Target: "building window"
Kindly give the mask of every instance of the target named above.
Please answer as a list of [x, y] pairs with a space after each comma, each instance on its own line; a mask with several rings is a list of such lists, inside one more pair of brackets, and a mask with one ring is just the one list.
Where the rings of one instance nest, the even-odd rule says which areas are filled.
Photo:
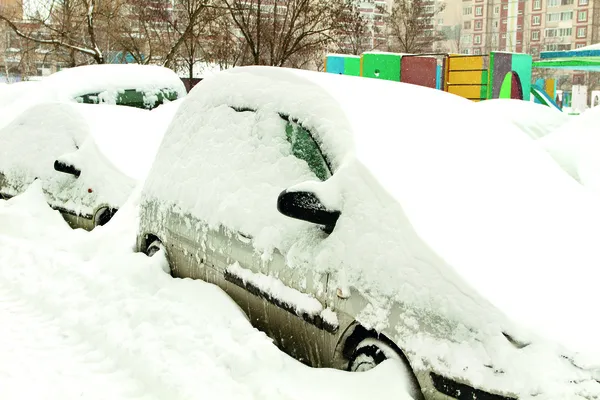
[[587, 10], [581, 10], [583, 11], [579, 11], [578, 14], [577, 21], [579, 22], [583, 22], [587, 21]]
[[533, 5], [533, 9], [536, 10], [540, 10], [541, 8], [541, 0], [534, 0]]
[[481, 35], [474, 35], [474, 44], [481, 44]]
[[482, 21], [478, 20], [479, 21], [475, 21], [475, 30], [481, 30], [482, 28]]
[[478, 16], [482, 16], [483, 12], [483, 8], [482, 6], [479, 6], [475, 7], [475, 15]]
[[578, 27], [577, 30], [577, 38], [584, 38], [586, 37], [587, 29], [586, 27]]
[[503, 19], [502, 22], [502, 24], [506, 25], [507, 24], [507, 20], [505, 19]]
[[539, 49], [536, 47], [531, 47], [531, 53], [534, 55], [538, 55]]
[[535, 41], [539, 41], [540, 39], [540, 31], [535, 30], [537, 31], [531, 31], [531, 40]]
[[503, 8], [504, 10], [508, 10], [508, 5], [504, 5]]
[[494, 21], [494, 28], [498, 28], [499, 26], [499, 21]]
[[571, 36], [572, 34], [572, 28], [551, 28], [545, 30], [545, 37], [549, 38], [554, 37], [562, 37]]
[[548, 7], [556, 7], [560, 5], [560, 1], [562, 0], [548, 0]]
[[474, 48], [473, 50], [473, 54], [476, 55], [480, 55], [481, 53], [481, 49], [479, 48]]
[[587, 5], [588, 5], [588, 0], [579, 0], [579, 4], [580, 6]]
[[579, 49], [586, 46], [586, 43], [577, 43], [576, 45], [576, 49]]
[[466, 29], [471, 29], [471, 21], [465, 21], [464, 24], [463, 28]]
[[463, 8], [463, 15], [471, 15], [472, 13], [472, 7], [467, 7]]
[[540, 15], [534, 15], [532, 18], [532, 25], [540, 25], [541, 21]]
[[504, 32], [501, 37], [503, 38], [501, 39], [506, 39], [506, 35]]
[[562, 6], [567, 5], [573, 5], [574, 1], [575, 0], [561, 0], [561, 4]]

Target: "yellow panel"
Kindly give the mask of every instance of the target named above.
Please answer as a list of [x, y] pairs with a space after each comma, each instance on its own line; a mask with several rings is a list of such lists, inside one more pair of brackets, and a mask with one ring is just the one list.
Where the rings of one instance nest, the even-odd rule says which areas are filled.
[[458, 72], [450, 71], [448, 81], [452, 84], [475, 84], [480, 85], [482, 82], [482, 71], [462, 71]]
[[481, 85], [469, 85], [465, 86], [448, 86], [448, 92], [462, 97], [474, 99], [473, 98], [479, 99], [481, 96]]
[[479, 70], [483, 69], [484, 63], [483, 56], [462, 56], [460, 57], [449, 57], [449, 68], [451, 71], [460, 70], [475, 70], [479, 69]]
[[555, 85], [555, 80], [551, 78], [547, 79], [546, 80], [545, 85], [545, 89], [549, 96], [554, 99], [556, 96], [555, 91], [554, 93]]

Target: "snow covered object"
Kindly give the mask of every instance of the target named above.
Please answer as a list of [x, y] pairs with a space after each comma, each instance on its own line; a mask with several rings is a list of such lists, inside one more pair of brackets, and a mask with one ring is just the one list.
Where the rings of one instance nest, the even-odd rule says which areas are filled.
[[45, 78], [42, 82], [45, 89], [55, 92], [59, 100], [75, 101], [95, 104], [102, 103], [134, 106], [139, 108], [152, 109], [167, 101], [172, 101], [185, 96], [186, 92], [184, 84], [174, 71], [164, 67], [152, 65], [122, 64], [105, 64], [103, 65], [90, 65], [64, 69]]
[[72, 227], [89, 229], [106, 223], [126, 200], [138, 182], [142, 180], [150, 167], [163, 135], [179, 103], [169, 104], [150, 111], [112, 105], [95, 105], [59, 102], [37, 104], [28, 109], [0, 130], [0, 197], [9, 198], [24, 192], [35, 179], [40, 180], [49, 204], [61, 212]]
[[540, 139], [570, 121], [573, 117], [568, 114], [541, 104], [538, 104], [531, 101], [525, 101], [514, 99], [493, 99], [476, 103], [482, 112], [488, 112], [491, 124], [498, 120], [509, 121], [514, 124], [533, 139]]
[[13, 118], [34, 105], [49, 102], [75, 102], [93, 104], [102, 104], [123, 105], [146, 109], [153, 109], [164, 103], [182, 98], [187, 94], [184, 84], [174, 71], [164, 67], [151, 65], [123, 64], [103, 64], [82, 66], [65, 69], [48, 76], [40, 81], [30, 82], [23, 82], [7, 85], [0, 92], [0, 127], [9, 123]]
[[[554, 245], [553, 239], [544, 235], [548, 213], [528, 189], [536, 181], [535, 191], [546, 197], [548, 192], [578, 189], [543, 150], [511, 124], [500, 122], [483, 132], [475, 103], [449, 94], [413, 85], [270, 67], [242, 67], [219, 73], [200, 82], [183, 101], [164, 138], [142, 190], [137, 249], [149, 255], [165, 253], [173, 276], [200, 279], [219, 285], [247, 312], [252, 324], [268, 333], [281, 348], [308, 365], [365, 371], [390, 358], [402, 361], [413, 398], [442, 399], [518, 399], [598, 398], [600, 389], [590, 358], [584, 368], [574, 352], [512, 321], [528, 319], [543, 329], [556, 321], [563, 308], [552, 309], [554, 320], [545, 319], [536, 302], [524, 302], [521, 287], [540, 266], [549, 269], [544, 282], [552, 282], [554, 270], [538, 253], [538, 244]], [[561, 263], [563, 249], [575, 262], [568, 266], [577, 274], [582, 267], [569, 248], [550, 248], [550, 257]], [[559, 290], [553, 292], [556, 299], [541, 299], [545, 307], [564, 300]], [[472, 123], [451, 123], [460, 115], [474, 115]], [[597, 331], [573, 329], [588, 334], [597, 349]], [[557, 207], [552, 224], [563, 224]], [[590, 237], [600, 240], [597, 229], [581, 244], [589, 243]], [[518, 196], [504, 191], [508, 188], [524, 191]], [[580, 231], [566, 230], [576, 241]], [[568, 327], [558, 325], [556, 333], [564, 333]], [[563, 285], [570, 280], [560, 273]], [[521, 245], [525, 237], [530, 248]]]

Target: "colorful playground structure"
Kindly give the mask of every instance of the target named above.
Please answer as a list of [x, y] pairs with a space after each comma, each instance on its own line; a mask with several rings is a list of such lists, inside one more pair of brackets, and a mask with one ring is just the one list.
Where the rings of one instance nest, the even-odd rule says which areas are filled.
[[331, 73], [367, 77], [415, 84], [446, 91], [474, 101], [478, 101], [495, 98], [507, 98], [529, 100], [531, 94], [542, 103], [550, 106], [557, 104], [553, 101], [555, 93], [548, 94], [545, 86], [531, 85], [532, 67], [532, 57], [527, 54], [500, 52], [492, 52], [487, 55], [433, 54], [407, 54], [376, 52], [366, 52], [359, 56], [332, 54], [327, 55], [325, 61], [325, 71]]

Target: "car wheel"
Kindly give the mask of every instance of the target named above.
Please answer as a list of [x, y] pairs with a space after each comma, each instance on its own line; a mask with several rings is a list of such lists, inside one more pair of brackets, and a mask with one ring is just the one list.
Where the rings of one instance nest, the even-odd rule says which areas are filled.
[[102, 226], [109, 222], [115, 214], [118, 211], [112, 208], [106, 208], [106, 207], [97, 211], [97, 212], [94, 218], [94, 222], [95, 226]]
[[167, 256], [166, 250], [164, 246], [160, 240], [157, 239], [153, 241], [149, 245], [144, 252], [148, 257], [153, 257], [157, 253], [162, 250], [164, 257], [162, 261], [161, 266], [164, 272], [170, 275], [173, 275]]
[[363, 372], [371, 370], [384, 361], [390, 359], [394, 359], [399, 361], [399, 365], [401, 370], [402, 378], [405, 383], [407, 391], [413, 399], [422, 399], [423, 397], [420, 386], [410, 366], [404, 356], [400, 355], [392, 346], [381, 340], [373, 338], [365, 338], [356, 347], [348, 363], [348, 370], [352, 372]]
[[151, 257], [159, 251], [161, 250], [165, 250], [163, 245], [159, 240], [155, 240], [149, 245], [145, 251], [145, 254], [149, 257]]

